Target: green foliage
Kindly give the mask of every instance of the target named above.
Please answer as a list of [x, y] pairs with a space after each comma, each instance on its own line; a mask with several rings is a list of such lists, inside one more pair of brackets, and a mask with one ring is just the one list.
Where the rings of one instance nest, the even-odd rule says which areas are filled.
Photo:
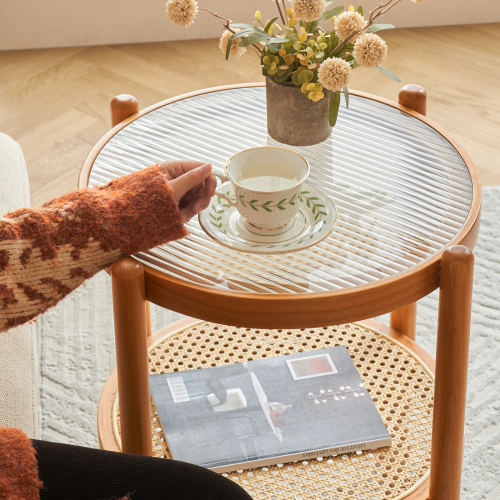
[[[270, 35], [267, 34], [262, 32], [263, 33], [256, 33], [245, 37], [239, 44], [239, 45], [243, 47], [256, 43], [260, 42], [267, 41], [270, 39]], [[229, 47], [229, 42], [228, 45]]]
[[389, 29], [393, 29], [395, 28], [393, 25], [389, 24], [373, 24], [365, 31], [368, 33], [374, 33], [381, 30]]
[[245, 37], [254, 33], [258, 34], [261, 33], [267, 37], [270, 37], [254, 26], [252, 26], [249, 28], [241, 29], [241, 30], [233, 34], [229, 39], [227, 44], [226, 53], [226, 61], [229, 57], [230, 51], [233, 41], [239, 38], [244, 37]]
[[251, 24], [243, 23], [232, 23], [228, 26], [233, 29], [253, 29], [257, 31], [258, 31], [261, 29]]
[[[268, 20], [265, 24], [261, 23], [259, 11], [256, 19], [260, 26], [242, 23], [230, 23], [230, 29], [241, 29], [230, 38], [226, 52], [226, 60], [229, 56], [232, 41], [241, 39], [238, 46], [244, 47], [258, 43], [262, 44], [261, 56], [262, 74], [280, 83], [289, 85], [300, 86], [303, 94], [313, 101], [317, 101], [324, 97], [323, 87], [318, 81], [318, 71], [322, 62], [329, 57], [336, 57], [344, 59], [354, 69], [359, 66], [352, 55], [354, 43], [343, 44], [336, 35], [334, 28], [329, 33], [318, 25], [322, 22], [328, 20], [341, 13], [345, 7], [341, 6], [334, 7], [332, 2], [328, 2], [322, 16], [314, 21], [306, 22], [293, 18], [293, 12], [290, 8], [286, 14], [286, 23], [281, 26], [282, 32], [280, 36], [274, 36], [274, 27], [279, 17]], [[329, 113], [329, 121], [332, 126], [336, 124], [340, 102], [340, 92], [330, 92]], [[367, 33], [374, 33], [381, 30], [395, 28], [389, 24], [374, 24], [367, 29]], [[375, 68], [394, 80], [401, 81], [398, 77], [382, 66]], [[349, 105], [349, 92], [346, 86], [343, 90], [347, 109]], [[360, 5], [357, 9], [358, 14], [363, 15], [363, 9]]]
[[314, 23], [319, 23], [326, 20], [330, 19], [338, 14], [343, 11], [344, 7], [343, 6], [339, 6], [327, 11]]
[[298, 78], [299, 82], [302, 84], [311, 82], [311, 81], [313, 77], [313, 73], [309, 70], [305, 70], [305, 71], [300, 72]]
[[334, 127], [336, 123], [338, 115], [340, 103], [340, 91], [335, 91], [337, 92], [330, 92], [329, 113], [329, 122], [332, 127]]
[[272, 19], [271, 19], [266, 25], [264, 29], [265, 32], [269, 33], [269, 29], [278, 18], [276, 17]]
[[346, 109], [348, 109], [349, 101], [349, 94], [347, 86], [346, 85], [343, 89], [345, 99]]
[[385, 68], [379, 65], [375, 68], [387, 76], [398, 82], [401, 82], [401, 79], [391, 72]]

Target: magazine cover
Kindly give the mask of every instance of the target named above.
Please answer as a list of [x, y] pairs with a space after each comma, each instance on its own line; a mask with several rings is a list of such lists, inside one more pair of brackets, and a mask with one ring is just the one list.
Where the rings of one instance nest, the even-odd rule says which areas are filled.
[[244, 469], [386, 446], [391, 445], [391, 438], [344, 345], [330, 348], [217, 367], [165, 374], [150, 375], [150, 387], [173, 458], [205, 467], [221, 473]]

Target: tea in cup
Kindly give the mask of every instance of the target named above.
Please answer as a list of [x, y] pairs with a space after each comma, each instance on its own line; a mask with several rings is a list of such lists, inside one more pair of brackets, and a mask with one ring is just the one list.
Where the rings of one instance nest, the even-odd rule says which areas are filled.
[[245, 226], [251, 231], [261, 233], [267, 231], [279, 234], [288, 230], [288, 223], [299, 211], [299, 200], [302, 184], [309, 175], [310, 168], [307, 160], [299, 154], [288, 149], [272, 146], [247, 149], [236, 154], [229, 159], [225, 167], [225, 175], [213, 172], [223, 183], [231, 182], [234, 189], [235, 201], [225, 194], [223, 188], [216, 190], [216, 195], [227, 201], [229, 207], [234, 206], [245, 220]]

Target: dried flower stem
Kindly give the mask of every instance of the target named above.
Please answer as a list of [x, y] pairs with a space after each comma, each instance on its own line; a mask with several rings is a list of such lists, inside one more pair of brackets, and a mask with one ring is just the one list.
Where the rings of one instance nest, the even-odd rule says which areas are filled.
[[[219, 15], [218, 14], [213, 12], [208, 9], [204, 8], [200, 8], [199, 10], [205, 11], [217, 18], [221, 19], [225, 21], [224, 27], [232, 33], [235, 34], [235, 30], [234, 32], [229, 26], [229, 23], [233, 22], [231, 20]], [[260, 57], [261, 53], [261, 50], [254, 44], [250, 45], [250, 46], [259, 57]]]
[[225, 27], [228, 29], [229, 29], [229, 23], [233, 22], [231, 20], [219, 15], [218, 14], [213, 12], [208, 9], [204, 8], [199, 8], [200, 11], [205, 11], [216, 17], [225, 21], [226, 21]]
[[[401, 1], [402, 0], [396, 0], [392, 5], [388, 5], [394, 0], [389, 0], [385, 3], [386, 4], [380, 3], [378, 7], [377, 7], [371, 11], [370, 12], [370, 16], [369, 21], [372, 23], [374, 19], [382, 15], [383, 15], [395, 5]], [[389, 6], [386, 10], [382, 10], [388, 6]]]
[[281, 19], [283, 24], [286, 24], [286, 22], [280, 6], [279, 0], [276, 0], [276, 3], [279, 13]]
[[388, 7], [387, 9], [380, 13], [380, 15], [384, 15], [385, 14], [393, 7], [402, 0], [397, 0], [397, 1]]
[[[330, 58], [338, 49], [345, 45], [354, 37], [361, 32], [366, 30], [368, 28], [374, 23], [375, 19], [381, 16], [387, 12], [402, 0], [388, 0], [385, 4], [381, 3], [374, 10], [370, 11], [370, 17], [367, 25], [363, 28], [355, 32], [342, 42], [338, 44], [336, 48], [332, 50], [328, 57]], [[386, 6], [388, 8], [383, 10]]]

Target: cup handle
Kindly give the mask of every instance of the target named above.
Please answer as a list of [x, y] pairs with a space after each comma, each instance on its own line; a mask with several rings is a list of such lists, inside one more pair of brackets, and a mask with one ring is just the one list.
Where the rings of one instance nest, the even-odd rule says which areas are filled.
[[[228, 207], [237, 206], [236, 201], [231, 200], [229, 196], [228, 196], [220, 190], [215, 189], [215, 194], [219, 197], [227, 201], [228, 203]], [[216, 172], [212, 171], [212, 175], [213, 175], [219, 178], [223, 184], [229, 181], [228, 177], [223, 174]]]

